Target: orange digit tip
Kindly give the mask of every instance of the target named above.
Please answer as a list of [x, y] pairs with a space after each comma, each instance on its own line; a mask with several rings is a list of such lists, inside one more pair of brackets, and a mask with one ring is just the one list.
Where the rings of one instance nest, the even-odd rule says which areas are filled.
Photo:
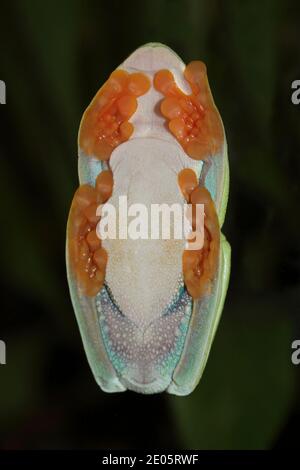
[[99, 202], [103, 203], [105, 202], [111, 197], [113, 189], [113, 175], [111, 171], [109, 170], [103, 170], [98, 176], [96, 180], [96, 189], [100, 200]]
[[163, 94], [167, 96], [172, 96], [173, 92], [176, 93], [177, 88], [176, 85], [173, 75], [169, 70], [161, 70], [155, 74], [154, 79], [154, 84], [155, 88]]
[[83, 212], [89, 223], [93, 224], [97, 224], [100, 219], [100, 216], [97, 215], [98, 204], [96, 202], [91, 204], [83, 211]]
[[181, 191], [187, 202], [191, 201], [190, 200], [190, 196], [192, 192], [197, 186], [198, 182], [196, 173], [192, 169], [186, 168], [182, 170], [181, 170], [179, 174], [178, 175], [178, 183]]
[[145, 74], [139, 73], [132, 73], [129, 78], [128, 85], [128, 89], [131, 94], [137, 97], [146, 94], [149, 90], [151, 86], [151, 83], [149, 79]]
[[[191, 158], [195, 160], [199, 160], [203, 159], [203, 155], [205, 154], [205, 149], [208, 145], [207, 142], [202, 142], [198, 140], [193, 140], [195, 141], [189, 142], [186, 146], [186, 152]], [[209, 154], [206, 156], [210, 156]]]
[[199, 186], [195, 188], [191, 194], [191, 203], [194, 204], [205, 204], [209, 205], [213, 204], [213, 202], [209, 192], [206, 188], [202, 186]]
[[76, 206], [82, 210], [88, 207], [91, 203], [95, 201], [96, 197], [96, 189], [91, 186], [87, 184], [84, 184], [79, 187], [75, 193], [74, 197], [73, 202]]
[[206, 65], [201, 61], [191, 61], [187, 66], [184, 72], [184, 76], [185, 78], [189, 83], [194, 93], [196, 93], [200, 91], [201, 87], [205, 80], [207, 81], [207, 72]]
[[125, 71], [120, 69], [116, 69], [118, 70], [113, 71], [110, 76], [107, 82], [106, 83], [107, 88], [112, 91], [116, 94], [118, 94], [125, 90], [126, 90], [126, 86], [128, 81], [129, 74]]

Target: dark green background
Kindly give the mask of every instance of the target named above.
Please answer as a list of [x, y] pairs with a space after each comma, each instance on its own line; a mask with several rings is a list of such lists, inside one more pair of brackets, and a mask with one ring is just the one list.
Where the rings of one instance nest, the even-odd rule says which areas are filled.
[[[0, 338], [7, 343], [7, 365], [0, 367], [0, 440], [2, 448], [123, 448], [127, 447], [246, 448], [292, 447], [298, 445], [300, 417], [300, 368], [291, 364], [291, 341], [300, 337], [299, 284], [299, 190], [300, 108], [291, 104], [291, 82], [300, 78], [300, 17], [296, 10], [297, 2], [273, 0], [252, 1], [157, 1], [28, 1], [0, 3], [0, 78], [7, 84], [7, 104], [0, 107], [1, 124], [0, 133], [0, 208], [1, 220], [0, 243], [1, 297]], [[167, 395], [143, 396], [128, 392], [114, 395], [104, 394], [97, 386], [88, 367], [69, 297], [64, 261], [65, 227], [72, 195], [78, 184], [76, 138], [81, 115], [95, 93], [111, 72], [136, 48], [149, 41], [165, 42], [187, 62], [201, 58], [207, 65], [210, 83], [226, 129], [231, 169], [230, 199], [224, 231], [232, 247], [232, 276], [222, 319], [202, 381], [192, 396], [182, 398]]]

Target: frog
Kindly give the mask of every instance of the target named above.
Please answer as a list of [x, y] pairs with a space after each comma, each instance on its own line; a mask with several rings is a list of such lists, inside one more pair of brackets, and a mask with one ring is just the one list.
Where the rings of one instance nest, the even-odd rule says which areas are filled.
[[[108, 77], [83, 114], [78, 133], [78, 164], [79, 184], [72, 201], [67, 226], [66, 257], [67, 275], [71, 299], [89, 365], [97, 383], [104, 392], [112, 393], [128, 390], [143, 394], [168, 393], [180, 396], [187, 396], [195, 389], [203, 374], [221, 316], [230, 277], [231, 248], [222, 231], [227, 206], [229, 187], [229, 166], [225, 130], [209, 86], [206, 65], [201, 61], [192, 61], [187, 66], [171, 48], [159, 43], [150, 43], [138, 48]], [[113, 237], [105, 236], [104, 221], [109, 207], [114, 209], [122, 232], [125, 226], [118, 203], [122, 197], [131, 208], [141, 203], [147, 210], [155, 205], [184, 208], [189, 207], [188, 224], [194, 238], [130, 237], [114, 233]], [[195, 223], [198, 206], [203, 208], [202, 226]], [[192, 243], [197, 233], [202, 242], [195, 248]], [[175, 219], [169, 224], [174, 228]]]

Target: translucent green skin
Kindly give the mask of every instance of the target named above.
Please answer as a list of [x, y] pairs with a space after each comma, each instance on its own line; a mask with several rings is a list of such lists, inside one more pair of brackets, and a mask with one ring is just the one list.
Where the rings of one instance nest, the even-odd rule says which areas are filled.
[[[205, 367], [222, 311], [229, 281], [230, 271], [230, 259], [231, 249], [223, 234], [221, 234], [220, 258], [218, 270], [213, 287], [211, 295], [201, 300], [192, 302], [192, 311], [189, 326], [181, 356], [172, 372], [172, 376], [168, 385], [164, 388], [160, 387], [156, 390], [141, 389], [137, 391], [144, 393], [158, 393], [164, 390], [174, 395], [188, 395], [194, 390], [200, 380]], [[101, 334], [95, 302], [95, 298], [90, 298], [82, 295], [75, 280], [69, 263], [67, 246], [66, 253], [67, 273], [71, 297], [88, 361], [97, 382], [103, 391], [110, 392], [119, 392], [127, 389], [118, 375], [114, 366], [109, 359]], [[223, 225], [227, 205], [229, 186], [229, 170], [226, 139], [221, 153], [211, 157], [210, 168], [205, 181], [205, 185], [213, 198], [219, 218], [220, 229]], [[88, 158], [79, 151], [79, 159], [78, 164], [80, 184], [88, 183], [93, 185], [98, 174], [106, 167], [106, 163], [92, 158]], [[146, 48], [167, 47], [157, 43], [153, 43], [142, 46]], [[199, 174], [201, 171], [203, 163], [199, 161]]]

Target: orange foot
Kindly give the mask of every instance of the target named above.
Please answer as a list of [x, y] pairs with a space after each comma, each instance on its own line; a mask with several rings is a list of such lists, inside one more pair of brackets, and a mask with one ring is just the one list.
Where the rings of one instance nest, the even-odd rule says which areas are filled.
[[214, 103], [208, 82], [205, 63], [198, 61], [193, 61], [186, 68], [183, 75], [191, 87], [192, 93], [188, 96], [178, 88], [172, 73], [168, 70], [161, 70], [157, 72], [154, 78], [154, 87], [166, 97], [162, 102], [160, 110], [163, 116], [167, 118], [170, 131], [176, 138], [190, 157], [196, 160], [203, 160], [220, 152], [224, 141], [224, 133], [221, 119]]
[[79, 134], [79, 145], [82, 151], [88, 156], [93, 156], [103, 160], [108, 160], [113, 150], [121, 143], [129, 139], [133, 132], [133, 126], [128, 120], [135, 112], [137, 108], [137, 98], [147, 92], [150, 87], [150, 82], [146, 75], [139, 73], [134, 73], [130, 74], [123, 70], [118, 69], [111, 74], [108, 80], [101, 88], [85, 112], [82, 119]]
[[198, 229], [194, 218], [195, 214], [196, 204], [204, 204], [204, 241], [201, 249], [196, 249], [184, 250], [182, 261], [184, 282], [189, 293], [195, 300], [211, 292], [212, 283], [216, 274], [219, 260], [220, 240], [220, 231], [218, 218], [213, 201], [208, 190], [204, 187], [199, 187], [197, 181], [197, 177], [195, 173], [192, 169], [183, 169], [178, 176], [178, 182], [182, 193], [188, 203], [191, 204], [192, 214], [191, 224], [194, 232]]
[[113, 179], [112, 174], [109, 170], [105, 170], [98, 175], [95, 188], [87, 184], [81, 185], [75, 193], [71, 206], [67, 232], [70, 260], [73, 272], [84, 294], [88, 296], [95, 296], [103, 286], [107, 261], [107, 253], [101, 246], [101, 241], [96, 232], [96, 226], [101, 217], [97, 213], [98, 205], [106, 202], [111, 197], [113, 186]]

